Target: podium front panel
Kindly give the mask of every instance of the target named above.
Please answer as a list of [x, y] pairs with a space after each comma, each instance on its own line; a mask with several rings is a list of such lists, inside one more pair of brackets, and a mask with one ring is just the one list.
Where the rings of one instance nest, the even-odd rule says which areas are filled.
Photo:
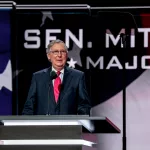
[[79, 139], [81, 138], [82, 130], [82, 126], [73, 125], [67, 126], [59, 125], [53, 126], [55, 125], [45, 126], [37, 126], [33, 125], [35, 126], [2, 126], [0, 128], [0, 139], [4, 139], [2, 140], [9, 139], [41, 139], [45, 138], [43, 139]]
[[82, 150], [82, 145], [74, 146], [66, 146], [68, 145], [64, 146], [60, 145], [61, 146], [52, 146], [42, 145], [38, 146], [40, 145], [34, 146], [36, 145], [32, 146], [34, 145], [28, 145], [24, 146], [20, 145], [22, 146], [18, 145], [1, 145], [0, 148], [0, 150]]

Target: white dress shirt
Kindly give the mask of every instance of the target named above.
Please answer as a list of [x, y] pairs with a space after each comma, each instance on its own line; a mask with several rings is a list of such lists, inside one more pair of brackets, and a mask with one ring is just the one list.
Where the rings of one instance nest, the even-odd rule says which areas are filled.
[[[61, 84], [63, 82], [64, 70], [63, 68], [60, 72], [60, 75], [59, 76], [61, 80]], [[52, 71], [55, 71], [57, 74], [57, 70], [52, 67]], [[52, 81], [53, 83], [53, 87], [54, 85], [54, 80], [56, 79], [53, 79]]]

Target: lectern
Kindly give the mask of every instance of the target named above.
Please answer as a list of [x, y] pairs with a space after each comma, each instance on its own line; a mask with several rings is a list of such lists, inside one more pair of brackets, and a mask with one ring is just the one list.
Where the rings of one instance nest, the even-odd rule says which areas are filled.
[[0, 119], [0, 150], [60, 150], [82, 150], [82, 146], [86, 145], [84, 146], [96, 147], [96, 143], [89, 141], [84, 140], [82, 137], [82, 133], [91, 133], [89, 134], [98, 133], [120, 133], [120, 130], [106, 117], [101, 117], [77, 116], [70, 116], [66, 115], [68, 116], [1, 116]]

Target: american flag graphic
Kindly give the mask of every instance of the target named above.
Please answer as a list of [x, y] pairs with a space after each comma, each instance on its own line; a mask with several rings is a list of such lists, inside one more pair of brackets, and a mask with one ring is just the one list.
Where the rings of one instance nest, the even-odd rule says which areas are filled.
[[10, 14], [10, 9], [0, 9], [0, 115], [11, 115], [12, 113], [12, 81], [11, 64], [11, 31]]

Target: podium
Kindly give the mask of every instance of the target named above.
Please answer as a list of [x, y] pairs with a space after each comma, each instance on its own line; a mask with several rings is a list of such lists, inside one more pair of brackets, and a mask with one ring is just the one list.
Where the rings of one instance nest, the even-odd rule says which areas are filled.
[[96, 147], [96, 143], [89, 141], [84, 140], [82, 137], [82, 133], [91, 133], [89, 134], [98, 133], [120, 133], [120, 129], [115, 125], [106, 117], [98, 117], [80, 116], [82, 115], [76, 116], [71, 116], [65, 115], [67, 116], [1, 116], [0, 119], [0, 150], [56, 150], [82, 150], [82, 147], [85, 146]]

